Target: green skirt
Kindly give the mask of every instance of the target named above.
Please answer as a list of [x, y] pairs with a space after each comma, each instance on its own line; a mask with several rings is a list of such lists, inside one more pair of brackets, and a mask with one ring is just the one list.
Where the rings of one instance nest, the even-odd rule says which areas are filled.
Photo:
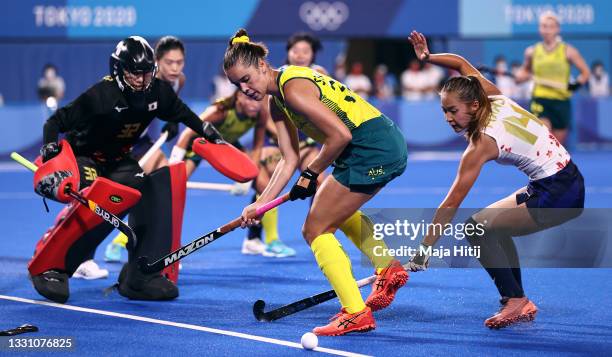
[[393, 122], [383, 115], [365, 122], [351, 132], [352, 140], [333, 164], [334, 168], [332, 174], [334, 178], [353, 192], [372, 194], [405, 171], [407, 159], [407, 145], [401, 132]]

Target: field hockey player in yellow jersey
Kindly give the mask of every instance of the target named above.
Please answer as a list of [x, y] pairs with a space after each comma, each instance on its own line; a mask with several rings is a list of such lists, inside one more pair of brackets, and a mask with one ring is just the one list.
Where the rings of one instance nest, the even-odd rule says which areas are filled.
[[[535, 304], [525, 296], [518, 254], [512, 237], [530, 234], [565, 222], [580, 214], [584, 206], [585, 190], [583, 177], [567, 151], [551, 134], [545, 125], [533, 115], [505, 96], [463, 57], [450, 53], [430, 54], [425, 37], [420, 33], [413, 31], [409, 37], [418, 59], [457, 71], [461, 76], [450, 78], [440, 90], [441, 103], [445, 118], [454, 131], [465, 135], [468, 145], [462, 156], [454, 182], [435, 214], [432, 226], [442, 227], [451, 222], [457, 210], [477, 179], [485, 163], [491, 160], [501, 164], [515, 166], [529, 178], [528, 185], [471, 216], [464, 224], [475, 228], [465, 231], [466, 238], [472, 246], [480, 247], [480, 262], [492, 279], [498, 290], [502, 308], [484, 322], [488, 328], [501, 328], [520, 322], [533, 320], [538, 310]], [[424, 252], [411, 258], [411, 271], [426, 270], [429, 258]], [[430, 228], [422, 243], [421, 253], [434, 245], [440, 236], [440, 232]]]
[[[251, 42], [245, 30], [240, 29], [231, 40], [224, 57], [224, 68], [229, 79], [246, 95], [260, 101], [270, 96], [270, 112], [275, 123], [282, 157], [268, 185], [257, 201], [243, 210], [243, 225], [255, 224], [256, 219], [249, 219], [257, 208], [278, 196], [291, 178], [298, 164], [299, 158], [298, 128], [322, 145], [320, 152], [302, 173], [290, 192], [291, 200], [304, 199], [314, 195], [314, 199], [302, 229], [303, 236], [308, 243], [320, 268], [339, 297], [342, 308], [328, 325], [314, 328], [313, 332], [318, 335], [341, 335], [351, 332], [363, 332], [376, 328], [372, 311], [387, 307], [397, 291], [408, 280], [408, 274], [399, 263], [391, 258], [374, 259], [373, 246], [385, 244], [373, 239], [371, 233], [361, 240], [361, 230], [371, 228], [371, 222], [358, 210], [392, 179], [402, 174], [406, 167], [407, 151], [403, 136], [394, 123], [344, 85], [307, 67], [287, 66], [281, 71], [273, 69], [266, 61], [267, 49], [264, 44]], [[378, 276], [371, 294], [364, 303], [352, 273], [350, 260], [334, 234], [338, 228], [342, 230], [372, 262], [377, 269]], [[319, 175], [333, 163], [334, 169], [318, 188], [316, 182]]]
[[[517, 82], [525, 81], [532, 77], [534, 82], [530, 111], [542, 120], [549, 128], [560, 143], [564, 143], [571, 123], [571, 106], [570, 99], [573, 91], [588, 82], [590, 70], [578, 50], [560, 39], [560, 24], [558, 18], [551, 12], [545, 12], [539, 18], [539, 31], [542, 38], [541, 42], [527, 48], [525, 52], [523, 65], [516, 75]], [[572, 64], [577, 67], [580, 73], [575, 82], [570, 83], [570, 72]]]
[[[243, 243], [242, 253], [247, 254], [261, 254], [268, 257], [282, 258], [295, 256], [296, 252], [278, 239], [278, 230], [277, 225], [279, 212], [277, 207], [264, 214], [261, 223], [249, 227], [247, 238]], [[286, 45], [287, 55], [287, 64], [310, 67], [324, 74], [328, 73], [322, 67], [314, 64], [317, 52], [321, 49], [321, 43], [317, 38], [307, 33], [302, 33], [293, 34], [288, 40]], [[268, 177], [272, 175], [281, 157], [280, 151], [276, 145], [277, 141], [276, 129], [270, 117], [265, 128], [273, 145], [263, 146], [261, 160], [262, 168], [267, 171]], [[303, 135], [300, 135], [300, 160], [298, 168], [302, 171], [306, 168], [308, 163], [314, 159], [318, 153], [318, 148], [315, 141]], [[261, 243], [262, 232], [265, 239], [265, 244]], [[324, 175], [320, 175], [319, 181], [321, 183]], [[254, 195], [252, 202], [257, 199]]]

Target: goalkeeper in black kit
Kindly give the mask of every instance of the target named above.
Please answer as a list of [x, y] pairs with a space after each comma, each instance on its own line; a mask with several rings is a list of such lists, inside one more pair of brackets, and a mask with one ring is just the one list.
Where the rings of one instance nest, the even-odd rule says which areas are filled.
[[[85, 207], [70, 201], [58, 190], [64, 180], [71, 180], [73, 190], [79, 189], [82, 195], [117, 215], [124, 215], [130, 211], [129, 223], [138, 238], [129, 249], [129, 261], [123, 267], [119, 276], [118, 289], [120, 294], [131, 299], [144, 300], [169, 300], [177, 297], [178, 266], [171, 266], [159, 273], [144, 275], [136, 268], [136, 261], [139, 256], [162, 256], [179, 246], [185, 197], [186, 178], [184, 164], [180, 163], [161, 168], [147, 175], [130, 155], [131, 149], [142, 133], [156, 117], [169, 122], [184, 124], [211, 141], [219, 136], [213, 127], [202, 126], [202, 122], [177, 96], [169, 84], [155, 77], [156, 65], [153, 50], [143, 37], [133, 36], [120, 41], [110, 57], [110, 74], [87, 90], [71, 103], [55, 112], [44, 125], [44, 145], [41, 149], [42, 162], [37, 177], [44, 177], [34, 186], [46, 188], [40, 193], [47, 198], [69, 203], [58, 216], [54, 226], [49, 229], [38, 243], [28, 269], [35, 288], [42, 296], [60, 303], [66, 302], [69, 296], [69, 279], [77, 268], [114, 228]], [[65, 140], [58, 141], [59, 133], [65, 133]]]

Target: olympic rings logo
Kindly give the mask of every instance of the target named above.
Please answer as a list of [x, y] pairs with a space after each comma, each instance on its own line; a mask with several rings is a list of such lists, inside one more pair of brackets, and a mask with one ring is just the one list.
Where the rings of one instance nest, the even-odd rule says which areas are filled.
[[331, 3], [324, 1], [317, 3], [310, 1], [304, 3], [300, 6], [299, 13], [300, 18], [314, 31], [324, 30], [333, 31], [339, 28], [349, 17], [349, 8], [345, 3], [338, 1]]

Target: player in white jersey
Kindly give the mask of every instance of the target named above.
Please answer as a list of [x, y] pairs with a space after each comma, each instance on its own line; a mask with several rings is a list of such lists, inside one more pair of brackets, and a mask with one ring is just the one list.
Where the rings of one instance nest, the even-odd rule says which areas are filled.
[[429, 256], [423, 252], [436, 243], [441, 233], [435, 228], [438, 223], [443, 227], [453, 219], [457, 209], [470, 190], [485, 163], [494, 160], [501, 164], [514, 165], [529, 177], [528, 185], [473, 215], [465, 223], [465, 228], [470, 224], [475, 229], [463, 231], [471, 245], [480, 247], [480, 262], [493, 280], [500, 294], [502, 306], [498, 313], [484, 321], [489, 328], [501, 328], [517, 322], [533, 320], [538, 309], [524, 294], [518, 255], [512, 237], [533, 233], [565, 222], [579, 215], [584, 207], [584, 184], [583, 177], [565, 149], [535, 116], [501, 94], [498, 88], [486, 79], [465, 58], [452, 54], [430, 54], [425, 38], [422, 34], [413, 31], [409, 38], [419, 59], [458, 71], [462, 76], [449, 79], [444, 85], [440, 93], [442, 107], [447, 121], [456, 133], [464, 133], [469, 144], [462, 156], [456, 177], [447, 195], [437, 210], [430, 228], [423, 240], [418, 254], [411, 259], [410, 269], [414, 271], [425, 270], [428, 265]]

